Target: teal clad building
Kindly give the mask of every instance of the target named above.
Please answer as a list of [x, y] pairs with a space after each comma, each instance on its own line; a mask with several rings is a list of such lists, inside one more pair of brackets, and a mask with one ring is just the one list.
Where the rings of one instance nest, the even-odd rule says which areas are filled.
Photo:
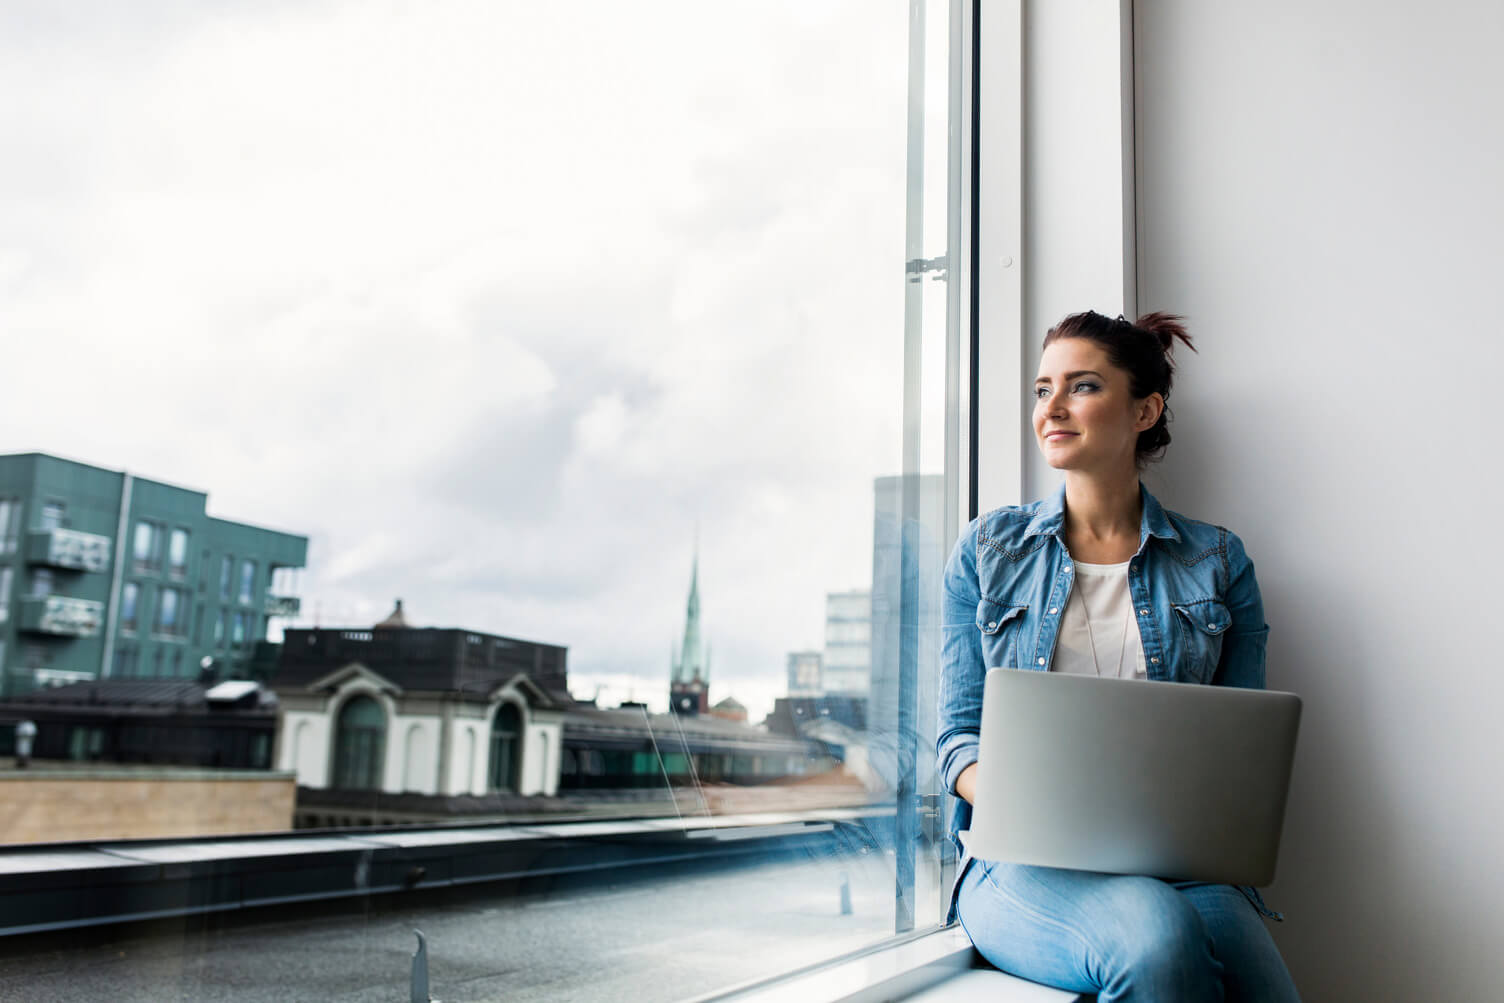
[[308, 538], [207, 516], [205, 493], [40, 453], [0, 455], [0, 699], [30, 692], [38, 687], [103, 678], [198, 678], [206, 666], [218, 678], [247, 678], [271, 617], [295, 618], [300, 610], [295, 581], [306, 560]]

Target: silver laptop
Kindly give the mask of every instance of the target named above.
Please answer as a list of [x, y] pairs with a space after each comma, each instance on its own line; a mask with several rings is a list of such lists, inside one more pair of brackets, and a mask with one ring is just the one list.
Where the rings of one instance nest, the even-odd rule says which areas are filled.
[[1295, 694], [1197, 685], [1100, 678], [995, 667], [985, 681], [975, 805], [970, 829], [960, 834], [969, 853], [983, 859], [1093, 871], [1258, 886], [1268, 885], [1274, 877], [1301, 707]]

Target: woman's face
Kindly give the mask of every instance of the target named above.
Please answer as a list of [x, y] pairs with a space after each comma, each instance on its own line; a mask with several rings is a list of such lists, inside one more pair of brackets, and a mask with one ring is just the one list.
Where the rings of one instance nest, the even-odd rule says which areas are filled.
[[1033, 422], [1037, 444], [1048, 463], [1055, 469], [1105, 472], [1133, 468], [1138, 433], [1154, 425], [1164, 404], [1159, 393], [1138, 401], [1132, 397], [1129, 373], [1112, 365], [1102, 347], [1083, 337], [1060, 338], [1045, 348], [1034, 387], [1035, 399]]

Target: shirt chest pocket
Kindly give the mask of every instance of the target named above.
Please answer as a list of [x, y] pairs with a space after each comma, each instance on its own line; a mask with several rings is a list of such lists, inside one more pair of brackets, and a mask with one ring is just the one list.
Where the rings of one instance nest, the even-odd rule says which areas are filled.
[[1016, 668], [1024, 667], [1019, 660], [1019, 639], [1022, 634], [1028, 604], [1011, 603], [983, 598], [977, 606], [976, 626], [981, 636], [981, 646], [985, 668], [989, 669], [997, 667]]
[[1178, 649], [1173, 653], [1171, 663], [1180, 681], [1211, 683], [1220, 659], [1223, 637], [1231, 624], [1231, 614], [1221, 601], [1213, 599], [1173, 604]]

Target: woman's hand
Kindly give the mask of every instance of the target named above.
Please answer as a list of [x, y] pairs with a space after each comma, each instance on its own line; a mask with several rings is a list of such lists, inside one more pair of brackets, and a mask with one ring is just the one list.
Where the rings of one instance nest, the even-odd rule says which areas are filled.
[[974, 796], [977, 768], [977, 764], [973, 763], [965, 768], [958, 777], [956, 783], [956, 791], [964, 800], [973, 805], [975, 804]]

